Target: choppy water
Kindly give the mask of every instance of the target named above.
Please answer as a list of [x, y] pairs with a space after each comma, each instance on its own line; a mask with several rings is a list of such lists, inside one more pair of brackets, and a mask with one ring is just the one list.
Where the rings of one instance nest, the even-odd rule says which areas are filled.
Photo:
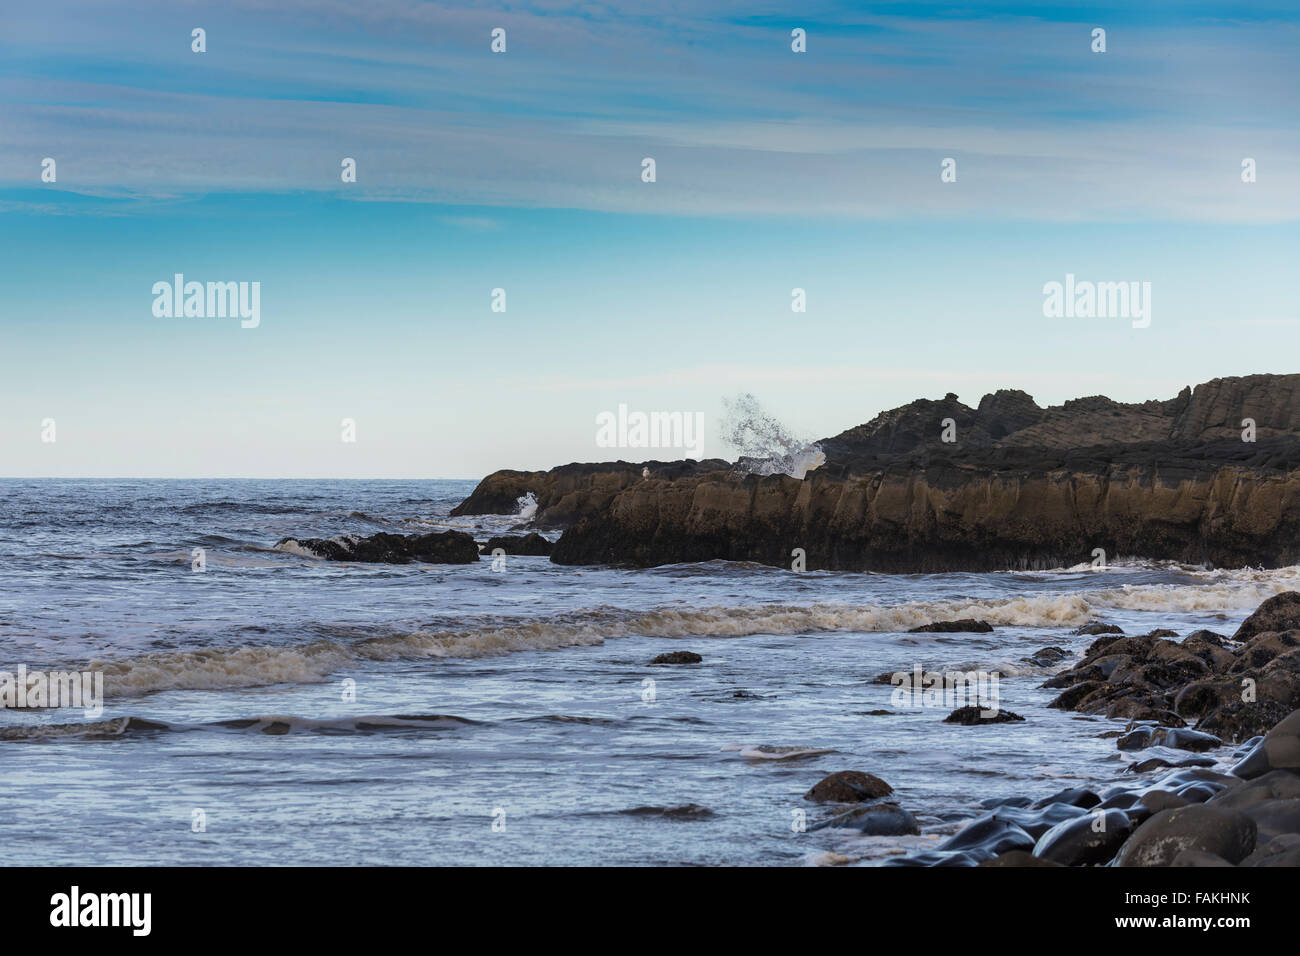
[[[1046, 644], [1079, 651], [1092, 640], [1067, 633], [1086, 620], [1104, 619], [1137, 634], [1156, 627], [1229, 631], [1266, 596], [1300, 586], [1300, 570], [1214, 572], [1133, 562], [1104, 571], [904, 576], [790, 571], [724, 562], [643, 570], [559, 567], [540, 557], [509, 557], [506, 567], [332, 564], [273, 548], [279, 538], [459, 528], [483, 537], [518, 525], [518, 516], [448, 520], [447, 514], [474, 486], [465, 481], [0, 481], [0, 670], [89, 667], [104, 672], [109, 699], [98, 720], [70, 710], [0, 710], [0, 839], [21, 862], [55, 864], [788, 864], [877, 860], [950, 834], [987, 797], [1048, 793], [1072, 784], [1127, 779], [1113, 741], [1097, 736], [1119, 724], [1045, 708], [1056, 692], [1038, 686], [1051, 671], [1021, 660]], [[800, 796], [827, 772], [866, 770], [888, 780], [924, 827], [922, 837], [866, 838], [835, 830], [795, 833], [792, 810], [820, 814]], [[1028, 718], [1025, 723], [972, 728], [942, 724], [947, 708], [898, 711], [876, 674], [924, 667], [999, 670], [1001, 705]], [[997, 626], [992, 634], [905, 634], [915, 624], [956, 617], [981, 617]], [[696, 650], [705, 662], [687, 667], [649, 666], [657, 653]], [[206, 551], [206, 572], [191, 570], [195, 547]], [[355, 681], [355, 701], [344, 701], [344, 681]], [[760, 746], [823, 751], [801, 756]], [[708, 812], [660, 813], [691, 804]], [[207, 830], [192, 830], [199, 809]]]

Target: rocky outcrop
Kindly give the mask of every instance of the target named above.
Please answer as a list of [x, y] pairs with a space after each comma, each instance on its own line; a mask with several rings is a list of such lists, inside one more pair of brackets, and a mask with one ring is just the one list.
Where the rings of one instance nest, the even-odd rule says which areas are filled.
[[959, 620], [932, 622], [908, 629], [908, 633], [986, 633], [991, 632], [995, 629], [987, 622], [973, 619], [961, 619]]
[[651, 461], [634, 463], [624, 461], [565, 465], [546, 471], [497, 471], [483, 479], [472, 494], [451, 511], [452, 516], [475, 515], [516, 514], [520, 512], [521, 500], [532, 494], [537, 507], [530, 520], [534, 526], [544, 529], [563, 528], [582, 517], [602, 511], [618, 493], [643, 481], [647, 472], [656, 479], [669, 480], [717, 471], [725, 471], [731, 466], [720, 458], [701, 462], [691, 460], [672, 462]]
[[1230, 567], [1250, 565], [1283, 566], [1300, 562], [1300, 475], [1228, 464], [1200, 471], [1159, 464], [1108, 467], [1092, 473], [1055, 462], [1046, 469], [990, 470], [934, 461], [913, 471], [841, 478], [816, 472], [801, 482], [784, 476], [740, 477], [724, 473], [669, 481], [644, 480], [612, 496], [605, 507], [566, 530], [552, 554], [560, 564], [614, 563], [641, 566], [720, 559], [789, 566], [802, 548], [806, 569], [861, 570], [900, 573], [1050, 568], [1090, 562], [1099, 548], [1110, 558], [1127, 555]]
[[943, 722], [969, 726], [994, 723], [1023, 722], [1025, 718], [1015, 713], [990, 706], [969, 705], [954, 710], [945, 718]]
[[535, 532], [525, 535], [514, 535], [494, 536], [488, 539], [482, 546], [483, 552], [489, 555], [499, 549], [508, 555], [541, 556], [549, 556], [553, 549], [553, 542]]
[[401, 564], [413, 562], [469, 564], [479, 561], [478, 546], [470, 535], [456, 531], [418, 535], [403, 535], [380, 533], [367, 537], [343, 537], [331, 539], [303, 538], [285, 538], [280, 540], [276, 547], [281, 550], [302, 550], [325, 560]]
[[[1216, 379], [1167, 401], [1121, 404], [1096, 396], [1041, 410], [1022, 392], [995, 392], [970, 409], [952, 397], [911, 403], [821, 443], [828, 461], [801, 480], [782, 475], [744, 475], [691, 461], [679, 475], [660, 465], [644, 478], [636, 466], [577, 474], [549, 472], [547, 520], [572, 522], [554, 548], [552, 560], [564, 564], [612, 563], [639, 566], [722, 559], [791, 567], [800, 556], [806, 569], [926, 572], [1050, 568], [1092, 562], [1099, 548], [1109, 559], [1122, 555], [1231, 567], [1248, 565], [1281, 566], [1300, 562], [1300, 375]], [[1241, 421], [1253, 417], [1256, 441], [1243, 441]], [[946, 418], [955, 425], [955, 442], [942, 441]]]
[[1158, 636], [1161, 632], [1138, 636], [1103, 635], [1095, 640], [1075, 666], [1049, 679], [1044, 686], [1063, 691], [1049, 706], [1110, 717], [1152, 721], [1173, 728], [1193, 722], [1200, 735], [1149, 727], [1138, 729], [1117, 741], [1120, 749], [1140, 749], [1155, 746], [1201, 750], [1211, 749], [1218, 738], [1237, 742], [1265, 731], [1300, 706], [1300, 592], [1285, 592], [1264, 601], [1229, 640], [1203, 629], [1180, 641]]

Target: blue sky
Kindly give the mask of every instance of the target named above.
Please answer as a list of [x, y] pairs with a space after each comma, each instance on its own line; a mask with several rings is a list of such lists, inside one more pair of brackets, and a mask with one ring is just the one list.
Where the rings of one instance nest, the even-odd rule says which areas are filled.
[[[807, 437], [832, 434], [910, 399], [1023, 387], [1043, 403], [1099, 392], [1124, 401], [1163, 397], [1212, 376], [1295, 371], [1300, 325], [1294, 278], [1300, 258], [1300, 15], [1280, 4], [1089, 5], [538, 3], [502, 7], [379, 1], [266, 3], [45, 3], [7, 12], [0, 53], [0, 475], [475, 477], [499, 467], [535, 468], [612, 456], [595, 445], [595, 415], [618, 407], [705, 412], [705, 453], [729, 454], [715, 438], [722, 399], [746, 390]], [[1122, 319], [1044, 319], [1042, 285], [1065, 277], [1152, 283], [1152, 326], [1138, 330]], [[261, 282], [262, 322], [153, 316], [151, 286], [180, 271], [192, 280]], [[808, 312], [790, 312], [791, 288], [807, 289]], [[357, 183], [340, 182], [341, 158], [357, 159]], [[357, 420], [357, 443], [339, 441], [341, 418]], [[490, 53], [490, 30], [507, 29], [507, 52]], [[1256, 159], [1258, 181], [1241, 183], [1241, 158]], [[944, 157], [957, 159], [957, 182], [939, 182]], [[807, 53], [790, 51], [792, 28], [807, 30]], [[42, 158], [57, 160], [57, 182], [40, 182]], [[207, 30], [207, 53], [191, 52], [192, 28]], [[490, 311], [492, 289], [507, 289], [507, 312]], [[1090, 51], [1093, 28], [1107, 29], [1107, 52]], [[58, 441], [40, 442], [43, 419], [56, 419]], [[657, 182], [640, 181], [645, 156], [656, 158]], [[675, 456], [628, 449], [625, 458]]]

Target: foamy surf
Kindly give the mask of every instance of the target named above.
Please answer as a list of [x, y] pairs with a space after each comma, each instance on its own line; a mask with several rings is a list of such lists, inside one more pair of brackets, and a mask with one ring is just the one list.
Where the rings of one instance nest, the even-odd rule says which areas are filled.
[[833, 749], [788, 745], [764, 745], [731, 744], [720, 747], [720, 752], [737, 752], [743, 759], [774, 761], [797, 759], [834, 753]]
[[131, 716], [90, 722], [28, 725], [0, 727], [0, 741], [35, 741], [77, 738], [91, 739], [120, 738], [143, 734], [208, 732], [231, 733], [252, 733], [273, 736], [297, 734], [345, 735], [411, 731], [456, 730], [480, 722], [451, 715], [432, 714], [428, 715], [379, 715], [326, 719], [316, 719], [285, 715], [269, 715], [193, 724], [154, 720]]
[[[1218, 572], [1217, 580], [1201, 585], [1133, 585], [1072, 593], [977, 600], [914, 601], [896, 605], [767, 605], [732, 607], [667, 607], [637, 613], [600, 609], [557, 617], [457, 630], [421, 631], [344, 643], [327, 640], [285, 647], [251, 646], [163, 652], [113, 661], [95, 661], [88, 666], [104, 671], [106, 692], [111, 696], [129, 696], [169, 689], [223, 689], [275, 684], [320, 682], [357, 661], [479, 657], [598, 644], [628, 636], [675, 638], [735, 638], [762, 634], [783, 635], [822, 632], [902, 632], [929, 622], [967, 618], [983, 619], [996, 627], [1073, 628], [1117, 610], [1197, 614], [1250, 610], [1275, 593], [1300, 588], [1300, 568], [1273, 571]], [[915, 640], [952, 640], [952, 635], [917, 634]]]

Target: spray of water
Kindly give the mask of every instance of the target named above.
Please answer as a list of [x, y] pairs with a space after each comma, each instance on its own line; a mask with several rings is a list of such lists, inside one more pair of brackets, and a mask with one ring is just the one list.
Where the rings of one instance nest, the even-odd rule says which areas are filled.
[[825, 461], [825, 455], [819, 445], [793, 435], [778, 421], [766, 412], [752, 394], [746, 393], [723, 401], [724, 409], [721, 432], [721, 439], [740, 454], [735, 468], [745, 473], [762, 475], [783, 474], [800, 479]]

